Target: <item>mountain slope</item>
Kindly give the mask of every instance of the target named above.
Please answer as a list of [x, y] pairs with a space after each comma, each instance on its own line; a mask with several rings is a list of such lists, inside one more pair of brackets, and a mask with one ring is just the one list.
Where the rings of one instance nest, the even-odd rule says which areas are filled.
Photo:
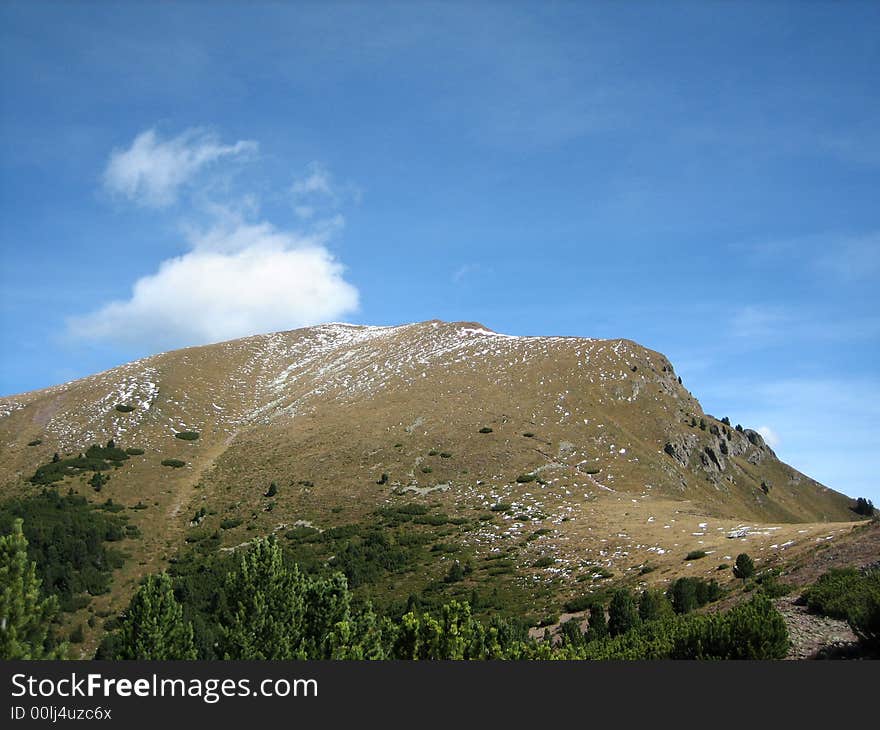
[[[705, 414], [662, 355], [630, 341], [551, 337], [514, 337], [495, 333], [478, 324], [430, 321], [393, 328], [332, 324], [160, 354], [63, 385], [0, 400], [0, 489], [5, 497], [41, 489], [27, 481], [39, 466], [113, 439], [118, 446], [144, 450], [112, 470], [99, 495], [87, 484], [88, 472], [68, 476], [56, 486], [140, 509], [129, 514], [144, 537], [133, 550], [136, 566], [130, 568], [107, 601], [118, 603], [141, 573], [160, 568], [189, 541], [194, 544], [210, 533], [224, 550], [249, 541], [254, 535], [375, 523], [378, 510], [418, 503], [449, 519], [436, 518], [437, 560], [387, 578], [385, 587], [404, 595], [443, 573], [457, 557], [478, 561], [504, 556], [508, 571], [479, 564], [471, 582], [492, 575], [527, 593], [542, 584], [548, 597], [573, 594], [573, 579], [601, 581], [605, 573], [642, 580], [664, 580], [683, 572], [709, 572], [745, 547], [768, 557], [810, 546], [850, 527], [850, 500], [780, 462], [756, 432], [738, 430]], [[712, 557], [693, 568], [681, 558], [696, 546]], [[647, 562], [662, 569], [645, 579], [638, 578]], [[198, 432], [196, 441], [174, 437], [180, 432]], [[186, 463], [181, 469], [161, 465], [170, 459]]]

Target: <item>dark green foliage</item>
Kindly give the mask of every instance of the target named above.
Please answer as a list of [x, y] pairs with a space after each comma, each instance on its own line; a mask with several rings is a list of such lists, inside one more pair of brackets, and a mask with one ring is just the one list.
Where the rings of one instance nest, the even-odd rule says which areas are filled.
[[711, 602], [718, 600], [721, 596], [721, 588], [714, 579], [710, 581], [697, 577], [686, 577], [675, 580], [669, 587], [666, 594], [677, 614], [686, 614]]
[[133, 598], [117, 632], [111, 655], [105, 658], [148, 660], [195, 659], [197, 655], [193, 639], [193, 628], [183, 617], [183, 609], [175, 597], [171, 578], [166, 573], [148, 576]]
[[131, 456], [135, 456], [144, 455], [145, 452], [144, 449], [138, 448], [125, 448], [125, 453]]
[[638, 607], [639, 617], [642, 622], [668, 619], [674, 616], [675, 612], [669, 600], [661, 590], [644, 590], [640, 597]]
[[726, 612], [706, 615], [677, 616], [672, 619], [646, 622], [631, 631], [613, 638], [588, 644], [580, 658], [608, 660], [621, 659], [782, 659], [787, 654], [789, 643], [785, 621], [765, 596], [757, 596], [747, 603], [738, 605]]
[[640, 571], [639, 570], [640, 575], [644, 575], [652, 572], [656, 570], [656, 566], [646, 565], [641, 566]]
[[701, 430], [706, 430], [707, 426], [706, 422], [704, 418], [701, 418], [699, 422], [699, 426]]
[[433, 449], [428, 452], [428, 456], [434, 456], [438, 455], [439, 452], [437, 450]]
[[529, 438], [533, 438], [535, 434], [532, 432], [524, 432], [523, 435], [524, 437]]
[[489, 427], [481, 427], [483, 428], [479, 429], [479, 433], [485, 434], [492, 433], [493, 429]]
[[552, 556], [546, 555], [538, 559], [533, 563], [533, 567], [538, 568], [542, 568], [549, 567], [555, 564], [556, 560]]
[[706, 556], [706, 552], [702, 550], [693, 550], [688, 553], [685, 558], [685, 561], [690, 561], [703, 558]]
[[745, 432], [744, 431], [744, 428], [739, 424], [738, 423], [735, 427], [735, 430], [741, 433]]
[[21, 518], [13, 518], [11, 525], [4, 525], [0, 538], [0, 660], [27, 660], [63, 658], [64, 646], [56, 646], [50, 627], [58, 612], [58, 599], [54, 596], [46, 597], [42, 589], [37, 567], [29, 557], [29, 545], [24, 533]]
[[241, 525], [243, 520], [239, 518], [228, 518], [221, 521], [220, 525], [221, 529], [227, 530], [232, 529]]
[[496, 503], [491, 506], [490, 509], [493, 512], [505, 512], [511, 509], [512, 505], [508, 503]]
[[873, 515], [875, 510], [874, 506], [871, 500], [861, 497], [856, 500], [856, 504], [851, 509], [855, 512], [860, 515], [869, 517]]
[[175, 433], [175, 438], [188, 441], [194, 441], [198, 439], [200, 435], [199, 432], [189, 431], [184, 431]]
[[585, 643], [585, 635], [580, 626], [580, 621], [576, 619], [572, 619], [561, 624], [560, 629], [562, 645], [577, 648], [581, 648]]
[[61, 459], [53, 457], [52, 461], [37, 468], [36, 472], [29, 480], [32, 484], [43, 485], [48, 485], [61, 480], [68, 476], [72, 476], [88, 472], [106, 471], [128, 459], [129, 455], [123, 450], [114, 446], [102, 447], [93, 444], [83, 455]]
[[28, 442], [27, 446], [31, 447], [36, 446], [37, 446], [43, 443], [41, 439], [36, 439], [29, 442]]
[[432, 467], [428, 466], [423, 466], [422, 468], [421, 466], [421, 471], [426, 474], [433, 472]]
[[103, 473], [99, 472], [95, 472], [90, 479], [88, 483], [96, 492], [100, 492], [103, 487], [109, 480], [109, 476]]
[[449, 452], [441, 452], [440, 455], [441, 458], [446, 459], [452, 458], [452, 454]]
[[103, 460], [115, 462], [119, 462], [127, 460], [130, 456], [122, 449], [116, 447], [112, 439], [108, 443], [106, 447], [101, 447], [97, 445], [90, 446], [85, 453], [86, 459], [99, 460]]
[[609, 633], [605, 610], [603, 605], [599, 603], [594, 603], [588, 608], [590, 609], [588, 623], [588, 628], [586, 636], [588, 641], [596, 641], [608, 637]]
[[122, 566], [123, 559], [120, 552], [105, 547], [104, 542], [121, 540], [125, 536], [123, 519], [95, 509], [82, 497], [72, 495], [62, 496], [53, 490], [44, 490], [41, 494], [28, 498], [10, 500], [0, 504], [0, 533], [8, 533], [17, 519], [23, 519], [29, 559], [35, 562], [44, 593], [57, 598], [63, 611], [71, 611], [83, 605], [83, 594], [94, 596], [108, 592], [112, 570]]
[[534, 481], [536, 478], [536, 474], [522, 474], [516, 477], [516, 483], [528, 483]]
[[135, 409], [134, 407], [126, 404], [118, 404], [115, 406], [115, 410], [121, 413], [129, 413], [134, 411]]
[[576, 613], [584, 611], [598, 602], [599, 598], [593, 594], [580, 596], [566, 602], [563, 606], [565, 611], [569, 613]]
[[754, 575], [755, 569], [754, 563], [750, 556], [746, 553], [742, 553], [737, 556], [733, 570], [735, 576], [745, 581], [746, 580]]
[[387, 473], [382, 473], [380, 479], [376, 481], [376, 484], [381, 485], [383, 485], [387, 483], [389, 478]]
[[165, 459], [160, 463], [164, 466], [175, 468], [180, 468], [185, 466], [186, 462], [181, 460], [175, 459]]
[[267, 491], [264, 495], [265, 497], [270, 498], [276, 496], [278, 492], [278, 488], [276, 482], [271, 482]]
[[638, 625], [640, 621], [637, 607], [631, 591], [625, 588], [620, 588], [614, 592], [608, 609], [609, 613], [608, 627], [609, 633], [612, 637], [625, 633]]
[[452, 583], [462, 581], [468, 573], [464, 565], [459, 560], [454, 560], [443, 580], [447, 583]]
[[876, 568], [863, 571], [853, 568], [833, 569], [822, 575], [816, 583], [804, 592], [808, 609], [812, 612], [852, 622], [868, 611], [872, 600], [880, 600], [880, 569]]
[[68, 639], [71, 644], [82, 644], [85, 638], [84, 633], [84, 629], [82, 624], [77, 624], [77, 625], [70, 634]]
[[721, 419], [721, 422], [725, 424], [726, 426], [730, 426], [731, 424], [729, 417], [726, 417], [726, 416]]

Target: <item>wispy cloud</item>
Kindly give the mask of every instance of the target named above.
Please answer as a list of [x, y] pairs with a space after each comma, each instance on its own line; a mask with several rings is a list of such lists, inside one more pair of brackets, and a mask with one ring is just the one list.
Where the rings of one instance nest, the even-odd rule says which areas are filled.
[[853, 283], [880, 277], [880, 230], [858, 232], [828, 232], [795, 237], [736, 243], [730, 249], [737, 254], [746, 254], [755, 265], [765, 266], [769, 264], [783, 265], [807, 271], [813, 275], [837, 283]]
[[104, 173], [103, 180], [105, 188], [113, 194], [122, 196], [140, 205], [155, 208], [166, 207], [176, 202], [180, 189], [194, 178], [203, 168], [224, 157], [233, 157], [255, 152], [259, 146], [255, 141], [241, 140], [231, 144], [221, 144], [215, 135], [202, 129], [189, 129], [175, 137], [163, 140], [153, 128], [138, 134], [128, 149], [116, 150], [112, 153]]
[[319, 215], [338, 217], [337, 211], [346, 202], [360, 203], [363, 191], [353, 185], [337, 183], [328, 169], [321, 163], [313, 162], [308, 165], [305, 175], [295, 180], [290, 189], [294, 213], [302, 220], [310, 220]]

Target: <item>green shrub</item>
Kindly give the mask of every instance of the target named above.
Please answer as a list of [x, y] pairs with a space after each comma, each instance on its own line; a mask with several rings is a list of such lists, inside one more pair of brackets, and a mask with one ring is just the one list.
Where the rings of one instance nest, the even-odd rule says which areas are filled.
[[427, 474], [433, 472], [432, 467], [428, 466], [425, 466], [421, 468], [422, 473], [423, 473]]
[[685, 561], [690, 561], [706, 557], [706, 552], [702, 550], [693, 550], [688, 553], [685, 558]]
[[492, 433], [493, 429], [489, 427], [481, 427], [483, 428], [479, 429], [479, 433], [484, 434]]
[[265, 497], [270, 498], [276, 496], [278, 492], [278, 488], [276, 482], [271, 482], [268, 489], [264, 494]]
[[188, 441], [194, 441], [198, 439], [200, 435], [200, 432], [188, 431], [184, 431], [175, 433], [175, 438]]
[[320, 535], [320, 531], [314, 527], [306, 526], [298, 526], [286, 532], [285, 537], [290, 540], [295, 540], [306, 541], [316, 537], [316, 536]]
[[161, 465], [170, 467], [175, 468], [180, 468], [185, 466], [187, 462], [177, 459], [165, 459], [161, 461]]
[[815, 584], [806, 590], [804, 595], [808, 609], [815, 613], [849, 621], [864, 613], [871, 597], [880, 595], [880, 570], [876, 569], [863, 572], [855, 568], [832, 569], [820, 577]]
[[527, 438], [531, 438], [534, 437], [535, 434], [532, 432], [525, 432], [524, 431], [523, 436]]
[[550, 556], [542, 556], [533, 563], [532, 567], [538, 568], [542, 568], [549, 567], [555, 564], [556, 560]]
[[28, 442], [27, 446], [31, 447], [40, 445], [43, 441], [40, 439], [36, 439], [29, 442]]
[[130, 456], [137, 456], [145, 454], [145, 450], [140, 448], [127, 448], [124, 452]]
[[733, 570], [735, 576], [742, 579], [744, 581], [753, 576], [755, 571], [754, 563], [750, 556], [746, 553], [742, 553], [737, 556]]
[[441, 458], [446, 459], [452, 458], [452, 453], [448, 452], [441, 452], [440, 455]]
[[528, 483], [534, 481], [536, 478], [536, 474], [522, 474], [516, 477], [516, 483]]
[[625, 588], [620, 588], [613, 593], [609, 608], [608, 631], [612, 637], [628, 632], [640, 623], [638, 608], [630, 590]]
[[616, 637], [590, 643], [585, 648], [582, 658], [608, 660], [685, 659], [783, 659], [788, 652], [789, 642], [785, 621], [765, 596], [756, 597], [725, 612], [706, 615], [677, 616], [671, 619], [646, 622], [632, 630]]
[[428, 456], [436, 456], [438, 453], [438, 451], [433, 449], [428, 452]]
[[512, 505], [508, 503], [496, 503], [491, 506], [490, 509], [493, 512], [505, 512], [511, 509]]
[[718, 600], [721, 596], [721, 588], [715, 580], [708, 581], [698, 577], [684, 577], [674, 581], [667, 590], [667, 596], [671, 602], [676, 613], [685, 614], [711, 602]]
[[232, 529], [241, 525], [243, 520], [239, 518], [228, 518], [221, 521], [220, 525], [221, 529], [227, 530], [228, 529]]
[[121, 413], [129, 413], [134, 411], [135, 409], [134, 407], [126, 404], [118, 404], [115, 406], [115, 410]]

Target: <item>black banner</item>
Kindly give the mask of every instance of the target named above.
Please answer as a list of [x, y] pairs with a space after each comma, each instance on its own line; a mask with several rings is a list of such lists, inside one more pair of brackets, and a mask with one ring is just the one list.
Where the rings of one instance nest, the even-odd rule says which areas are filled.
[[850, 721], [873, 716], [870, 699], [880, 680], [877, 662], [221, 662], [5, 662], [0, 667], [3, 703], [0, 712], [0, 728], [42, 724], [138, 728], [167, 723], [172, 727], [225, 727], [257, 722], [257, 727], [311, 723], [334, 727], [343, 722], [379, 722], [384, 726], [416, 727], [441, 720], [518, 727], [533, 721], [538, 727], [619, 717], [628, 727], [637, 721], [677, 724], [675, 717], [688, 725], [733, 726], [777, 719], [788, 727], [835, 709]]

